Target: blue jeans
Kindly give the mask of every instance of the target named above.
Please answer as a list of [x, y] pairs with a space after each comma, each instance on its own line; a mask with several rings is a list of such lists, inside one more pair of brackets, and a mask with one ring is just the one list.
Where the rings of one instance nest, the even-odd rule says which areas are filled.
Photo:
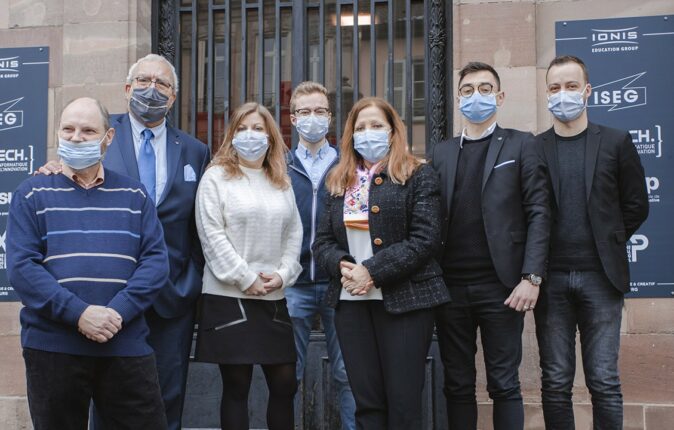
[[576, 366], [575, 343], [577, 326], [580, 338], [585, 381], [591, 395], [593, 410], [593, 425], [595, 430], [623, 429], [623, 402], [618, 367], [620, 339], [621, 312], [624, 300], [623, 294], [616, 290], [603, 272], [583, 271], [558, 272], [553, 270], [543, 286], [535, 309], [536, 331], [540, 353], [540, 363], [542, 370], [542, 400], [546, 429], [573, 430], [575, 426], [572, 405], [572, 389]]
[[285, 290], [285, 295], [289, 312], [292, 319], [297, 353], [297, 362], [296, 373], [299, 380], [303, 377], [307, 350], [310, 337], [312, 323], [315, 315], [320, 314], [325, 333], [328, 353], [333, 377], [337, 388], [342, 426], [344, 430], [355, 430], [355, 403], [348, 380], [334, 325], [334, 309], [323, 304], [323, 298], [328, 288], [328, 283], [313, 284], [290, 287]]

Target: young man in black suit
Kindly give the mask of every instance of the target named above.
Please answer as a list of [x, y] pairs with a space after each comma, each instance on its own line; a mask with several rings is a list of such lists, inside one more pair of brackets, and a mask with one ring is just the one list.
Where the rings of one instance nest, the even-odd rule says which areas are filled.
[[553, 115], [553, 127], [537, 137], [537, 146], [543, 150], [552, 189], [551, 205], [553, 217], [549, 271], [535, 314], [542, 372], [542, 400], [546, 429], [573, 430], [572, 388], [575, 371], [575, 349], [576, 327], [580, 333], [583, 364], [586, 382], [592, 397], [594, 429], [622, 429], [623, 406], [618, 368], [621, 316], [624, 293], [629, 292], [629, 273], [625, 243], [648, 216], [648, 201], [643, 168], [629, 133], [588, 122], [586, 106], [591, 90], [585, 65], [578, 57], [562, 56], [551, 61], [546, 76], [548, 107]]
[[495, 430], [515, 430], [523, 428], [523, 406], [518, 373], [522, 352], [521, 336], [525, 311], [534, 309], [544, 275], [549, 243], [550, 218], [546, 175], [541, 155], [536, 151], [532, 134], [499, 127], [496, 122], [497, 110], [505, 99], [497, 72], [487, 64], [474, 62], [468, 64], [460, 71], [458, 89], [459, 107], [467, 122], [461, 136], [434, 146], [432, 154], [432, 165], [440, 175], [443, 215], [443, 236], [444, 254], [441, 259], [445, 281], [450, 291], [452, 302], [439, 307], [436, 312], [436, 324], [445, 377], [444, 389], [447, 400], [449, 427], [453, 429], [475, 429], [477, 425], [477, 407], [475, 393], [475, 363], [477, 328], [480, 332], [488, 381], [487, 388], [494, 403], [493, 421]]

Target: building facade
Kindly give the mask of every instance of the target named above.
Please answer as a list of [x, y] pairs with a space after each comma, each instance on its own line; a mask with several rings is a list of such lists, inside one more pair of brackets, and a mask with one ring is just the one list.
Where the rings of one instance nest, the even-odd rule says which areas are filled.
[[[500, 73], [507, 99], [498, 119], [501, 125], [539, 133], [552, 124], [545, 102], [544, 71], [555, 54], [554, 22], [568, 20], [674, 14], [674, 4], [668, 0], [453, 0], [253, 0], [52, 0], [46, 1], [0, 0], [0, 47], [50, 46], [48, 158], [55, 159], [55, 129], [62, 107], [72, 98], [88, 95], [101, 99], [111, 112], [125, 112], [124, 81], [130, 64], [151, 51], [168, 56], [176, 65], [181, 82], [180, 96], [172, 120], [215, 150], [223, 136], [230, 112], [244, 101], [255, 100], [265, 104], [275, 116], [290, 147], [294, 141], [287, 110], [292, 87], [303, 80], [318, 80], [328, 88], [335, 119], [329, 138], [335, 143], [352, 103], [362, 96], [376, 95], [390, 99], [407, 124], [410, 149], [422, 157], [431, 145], [462, 129], [461, 117], [457, 115], [454, 79], [462, 64], [476, 60], [493, 64]], [[626, 429], [667, 429], [674, 418], [674, 302], [670, 299], [628, 299], [623, 312], [621, 368], [624, 389]], [[0, 420], [2, 429], [30, 428], [24, 371], [19, 340], [19, 303], [0, 303]], [[330, 391], [321, 333], [318, 326], [309, 352], [311, 359], [302, 398], [303, 429], [334, 428], [336, 417]], [[216, 369], [195, 363], [191, 368], [185, 425], [194, 428], [217, 427], [218, 387], [212, 383]], [[524, 354], [521, 370], [527, 429], [542, 429], [538, 357], [532, 316], [527, 316], [524, 337]], [[428, 428], [444, 429], [440, 366], [434, 349], [428, 361], [427, 396]], [[591, 406], [580, 367], [575, 386], [577, 428], [590, 428]], [[491, 428], [490, 406], [482, 364], [478, 364], [480, 428]], [[254, 412], [261, 416], [266, 394], [251, 396]]]

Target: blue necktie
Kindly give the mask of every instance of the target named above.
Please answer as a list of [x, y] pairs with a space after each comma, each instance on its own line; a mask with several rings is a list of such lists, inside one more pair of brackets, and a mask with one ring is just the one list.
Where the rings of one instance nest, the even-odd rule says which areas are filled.
[[144, 129], [141, 134], [142, 140], [137, 160], [139, 172], [140, 180], [147, 190], [154, 203], [156, 200], [156, 156], [151, 141], [154, 136], [153, 132], [149, 129]]

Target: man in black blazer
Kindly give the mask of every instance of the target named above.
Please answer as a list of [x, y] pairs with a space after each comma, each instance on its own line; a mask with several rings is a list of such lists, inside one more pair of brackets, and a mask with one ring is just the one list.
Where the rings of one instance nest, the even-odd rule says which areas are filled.
[[554, 116], [553, 127], [537, 137], [537, 145], [543, 149], [553, 196], [551, 200], [553, 221], [549, 262], [549, 275], [543, 288], [535, 314], [542, 372], [542, 400], [546, 429], [574, 429], [572, 390], [575, 371], [575, 349], [576, 327], [580, 333], [582, 355], [586, 384], [592, 396], [594, 429], [622, 429], [623, 406], [618, 368], [621, 316], [624, 293], [629, 292], [629, 277], [626, 242], [648, 216], [648, 201], [643, 168], [629, 133], [588, 122], [586, 106], [591, 90], [585, 65], [578, 57], [562, 56], [551, 61], [546, 76], [548, 107]]
[[474, 62], [465, 66], [459, 73], [459, 106], [467, 122], [461, 136], [434, 146], [431, 157], [433, 166], [440, 175], [443, 215], [443, 255], [440, 260], [452, 301], [436, 310], [436, 324], [445, 377], [445, 392], [448, 410], [449, 427], [453, 429], [475, 429], [477, 425], [477, 407], [475, 395], [475, 363], [477, 328], [480, 328], [489, 393], [494, 402], [493, 422], [495, 429], [514, 430], [523, 428], [523, 406], [518, 373], [522, 352], [521, 336], [525, 311], [534, 309], [545, 270], [549, 241], [550, 218], [546, 175], [541, 155], [536, 151], [532, 134], [510, 129], [501, 129], [496, 122], [496, 111], [505, 99], [497, 72], [487, 64]]

